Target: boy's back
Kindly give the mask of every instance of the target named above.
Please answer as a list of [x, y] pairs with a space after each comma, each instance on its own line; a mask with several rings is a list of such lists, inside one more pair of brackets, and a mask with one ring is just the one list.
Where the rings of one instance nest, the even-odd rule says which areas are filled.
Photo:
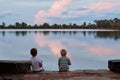
[[69, 70], [69, 65], [71, 65], [70, 59], [67, 57], [66, 56], [66, 50], [62, 49], [64, 50], [61, 50], [61, 56], [58, 60], [59, 70], [60, 72], [64, 72]]
[[69, 63], [69, 58], [65, 57], [61, 57], [59, 58], [60, 66], [59, 67], [60, 71], [68, 71], [69, 67], [68, 61]]

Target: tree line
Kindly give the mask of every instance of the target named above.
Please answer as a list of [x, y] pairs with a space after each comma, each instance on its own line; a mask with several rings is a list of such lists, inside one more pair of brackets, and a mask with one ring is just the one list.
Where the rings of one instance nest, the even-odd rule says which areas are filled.
[[116, 18], [108, 20], [107, 19], [101, 20], [95, 20], [93, 24], [92, 23], [88, 23], [88, 24], [85, 22], [82, 23], [84, 24], [78, 25], [74, 23], [73, 24], [71, 23], [67, 25], [68, 24], [55, 24], [51, 25], [47, 23], [41, 24], [43, 25], [38, 25], [36, 24], [32, 26], [33, 25], [28, 25], [27, 23], [23, 22], [21, 23], [17, 22], [13, 25], [10, 25], [6, 26], [5, 22], [2, 22], [1, 26], [0, 24], [0, 29], [120, 29], [120, 19]]

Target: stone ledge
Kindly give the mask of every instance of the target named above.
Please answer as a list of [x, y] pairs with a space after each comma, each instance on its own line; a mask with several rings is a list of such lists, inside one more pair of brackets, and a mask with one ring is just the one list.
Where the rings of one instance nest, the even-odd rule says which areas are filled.
[[[51, 71], [46, 71], [28, 74], [29, 73], [15, 74], [4, 74], [0, 75], [1, 80], [120, 80], [120, 75], [119, 73], [115, 73], [108, 70], [76, 70], [74, 71], [65, 72]], [[112, 76], [113, 75], [115, 76]]]
[[111, 71], [120, 73], [120, 60], [109, 60], [108, 63], [108, 67]]

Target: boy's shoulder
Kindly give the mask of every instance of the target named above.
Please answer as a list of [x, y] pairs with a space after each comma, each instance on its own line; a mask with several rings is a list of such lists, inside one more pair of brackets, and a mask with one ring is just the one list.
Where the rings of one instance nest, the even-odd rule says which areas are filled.
[[70, 59], [67, 57], [61, 57], [58, 59]]

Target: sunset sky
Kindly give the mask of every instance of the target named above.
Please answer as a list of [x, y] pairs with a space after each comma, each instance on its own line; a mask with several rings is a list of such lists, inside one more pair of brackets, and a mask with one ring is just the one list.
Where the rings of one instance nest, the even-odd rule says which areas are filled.
[[67, 24], [71, 23], [82, 24], [83, 22], [92, 23], [97, 19], [111, 19], [116, 18], [114, 17], [120, 18], [120, 0], [0, 0], [0, 23], [1, 25], [3, 21], [4, 22], [9, 25], [9, 24], [13, 24], [16, 22], [25, 22], [28, 24], [32, 24], [30, 25], [37, 24], [42, 24], [45, 22], [49, 23], [50, 24], [56, 24], [54, 23], [61, 24]]

